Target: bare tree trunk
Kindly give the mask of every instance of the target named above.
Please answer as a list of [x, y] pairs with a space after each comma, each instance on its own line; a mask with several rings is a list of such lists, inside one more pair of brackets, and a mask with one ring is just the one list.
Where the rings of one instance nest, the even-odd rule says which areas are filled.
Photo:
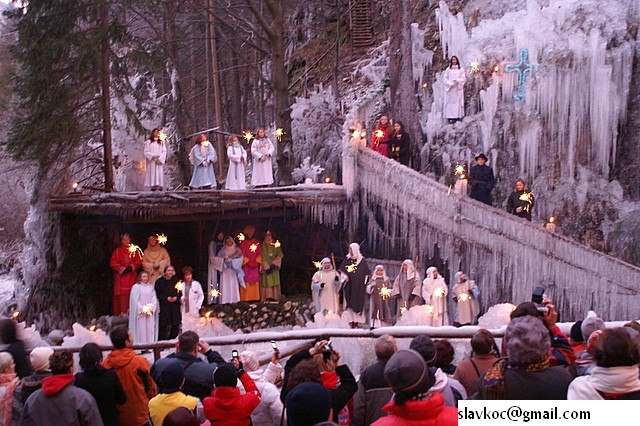
[[108, 32], [109, 20], [109, 5], [107, 0], [102, 0], [100, 7], [101, 45], [101, 102], [102, 116], [103, 138], [104, 162], [104, 176], [105, 192], [112, 192], [114, 187], [114, 182], [112, 158], [111, 118], [110, 89], [110, 77], [109, 36]]
[[[216, 126], [223, 127], [221, 94], [220, 83], [220, 77], [218, 63], [216, 32], [214, 22], [214, 7], [213, 0], [208, 0], [208, 7], [209, 13], [207, 21], [209, 26], [211, 59], [213, 82], [214, 100], [214, 104], [216, 120]], [[224, 141], [223, 136], [220, 132], [216, 133], [218, 161], [218, 173], [220, 180], [224, 175]]]
[[418, 121], [418, 110], [416, 98], [416, 89], [413, 77], [411, 27], [411, 0], [391, 2], [390, 54], [390, 63], [389, 67], [391, 106], [392, 116], [404, 122], [406, 132], [410, 135], [413, 165], [413, 169], [419, 169], [419, 154], [423, 138], [422, 130]]

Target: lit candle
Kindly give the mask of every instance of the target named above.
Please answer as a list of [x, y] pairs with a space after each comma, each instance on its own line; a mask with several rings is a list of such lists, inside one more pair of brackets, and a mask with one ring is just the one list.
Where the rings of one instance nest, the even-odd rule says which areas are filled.
[[545, 226], [548, 231], [552, 233], [555, 233], [556, 227], [555, 218], [552, 216], [551, 216]]

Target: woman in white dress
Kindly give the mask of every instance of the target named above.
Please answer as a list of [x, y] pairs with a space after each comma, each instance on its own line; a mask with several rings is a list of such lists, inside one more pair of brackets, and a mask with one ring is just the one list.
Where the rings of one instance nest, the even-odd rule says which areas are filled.
[[227, 147], [227, 155], [229, 159], [229, 167], [226, 180], [225, 188], [229, 190], [242, 190], [246, 189], [245, 170], [245, 166], [247, 159], [247, 153], [243, 146], [240, 143], [236, 135], [231, 135], [228, 140]]
[[426, 270], [427, 277], [424, 280], [422, 286], [422, 296], [431, 314], [430, 317], [431, 323], [426, 325], [439, 326], [449, 325], [448, 317], [446, 297], [448, 293], [447, 285], [443, 277], [439, 276], [437, 268], [431, 267]]
[[129, 328], [134, 344], [154, 343], [158, 338], [158, 323], [157, 319], [158, 313], [158, 303], [153, 283], [150, 282], [150, 275], [144, 271], [139, 274], [139, 282], [132, 287], [130, 295], [129, 318]]
[[251, 180], [251, 184], [254, 186], [267, 186], [274, 183], [272, 158], [275, 151], [275, 147], [269, 138], [267, 138], [264, 128], [260, 128], [257, 132], [257, 136], [253, 141], [251, 147], [251, 152], [253, 160], [253, 164]]
[[241, 250], [235, 243], [232, 237], [227, 236], [225, 240], [225, 244], [222, 249], [218, 252], [217, 257], [218, 262], [215, 266], [222, 272], [221, 276], [220, 291], [220, 303], [235, 303], [240, 300], [239, 285], [246, 286], [244, 279], [244, 273], [242, 269], [243, 255]]
[[329, 258], [325, 257], [321, 262], [322, 268], [314, 274], [312, 278], [311, 288], [312, 292], [312, 298], [317, 312], [327, 313], [330, 311], [335, 314], [340, 314], [339, 297], [340, 284], [338, 273], [335, 271]]
[[444, 71], [445, 97], [445, 118], [447, 118], [450, 124], [454, 123], [464, 117], [464, 94], [463, 87], [466, 81], [466, 77], [464, 69], [461, 66], [457, 57], [458, 56], [451, 56], [449, 67]]
[[152, 132], [151, 138], [145, 142], [144, 150], [144, 154], [146, 161], [146, 173], [144, 186], [151, 188], [151, 191], [162, 190], [164, 186], [163, 167], [166, 161], [167, 151], [163, 133], [156, 127]]

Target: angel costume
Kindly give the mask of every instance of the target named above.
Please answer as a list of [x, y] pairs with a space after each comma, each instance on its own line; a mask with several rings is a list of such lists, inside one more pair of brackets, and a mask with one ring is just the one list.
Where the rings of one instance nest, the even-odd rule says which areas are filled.
[[226, 245], [218, 252], [214, 266], [222, 272], [221, 277], [220, 290], [221, 294], [220, 299], [220, 303], [224, 304], [229, 303], [237, 303], [240, 299], [239, 286], [245, 287], [244, 277], [244, 273], [242, 269], [243, 256], [241, 251], [234, 241], [232, 245]]
[[139, 282], [132, 287], [130, 296], [129, 315], [129, 329], [134, 344], [141, 344], [152, 343], [158, 340], [158, 302], [153, 282], [141, 283]]
[[466, 77], [464, 69], [458, 66], [458, 68], [447, 68], [444, 73], [444, 81], [446, 93], [445, 96], [445, 118], [450, 119], [461, 119], [464, 115], [464, 94], [463, 87], [466, 81]]
[[426, 272], [427, 276], [424, 280], [422, 286], [422, 296], [426, 304], [431, 306], [430, 310], [432, 314], [429, 325], [434, 326], [443, 326], [449, 324], [448, 318], [446, 297], [448, 293], [447, 285], [443, 277], [437, 274], [437, 278], [434, 278], [434, 273], [437, 273], [437, 268], [433, 267], [429, 267]]

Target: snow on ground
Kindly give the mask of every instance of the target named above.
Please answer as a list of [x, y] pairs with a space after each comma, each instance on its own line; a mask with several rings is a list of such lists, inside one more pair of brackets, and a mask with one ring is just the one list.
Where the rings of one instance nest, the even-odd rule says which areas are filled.
[[0, 276], [0, 302], [3, 309], [13, 297], [15, 286], [16, 281], [13, 274], [4, 274]]

